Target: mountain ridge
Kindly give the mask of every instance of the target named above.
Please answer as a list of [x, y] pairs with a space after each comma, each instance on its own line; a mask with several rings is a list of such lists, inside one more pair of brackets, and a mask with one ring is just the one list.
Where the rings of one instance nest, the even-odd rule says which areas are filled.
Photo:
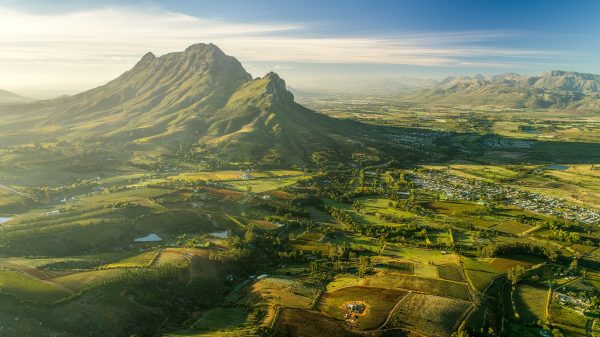
[[[227, 55], [214, 44], [195, 44], [179, 52], [169, 53], [158, 57], [151, 53], [145, 54], [132, 68], [113, 80], [99, 87], [68, 97], [0, 109], [0, 114], [19, 113], [30, 118], [32, 129], [49, 130], [35, 135], [38, 139], [71, 141], [78, 140], [130, 145], [137, 148], [158, 147], [175, 150], [179, 144], [189, 144], [193, 147], [236, 161], [249, 161], [258, 160], [273, 163], [300, 163], [309, 161], [312, 152], [323, 150], [341, 151], [348, 146], [340, 140], [348, 138], [340, 132], [350, 121], [336, 120], [308, 109], [295, 102], [293, 94], [288, 91], [284, 80], [272, 71], [262, 77], [253, 79], [236, 58]], [[21, 138], [34, 136], [24, 130]]]
[[15, 104], [29, 102], [33, 101], [33, 99], [21, 96], [12, 92], [0, 89], [0, 104]]
[[431, 104], [488, 105], [495, 105], [513, 108], [555, 108], [578, 109], [600, 109], [600, 75], [558, 70], [552, 70], [538, 75], [522, 75], [510, 73], [488, 76], [479, 75], [467, 76], [450, 76], [444, 79], [432, 88], [420, 92], [412, 97], [415, 101], [427, 102]]

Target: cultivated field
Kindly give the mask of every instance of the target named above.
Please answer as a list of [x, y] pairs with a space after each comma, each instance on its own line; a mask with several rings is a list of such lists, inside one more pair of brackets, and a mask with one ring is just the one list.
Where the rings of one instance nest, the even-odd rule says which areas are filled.
[[447, 337], [452, 333], [456, 324], [464, 314], [471, 304], [469, 302], [432, 295], [414, 293], [410, 293], [403, 301], [388, 324], [388, 327], [401, 327], [406, 329], [415, 331], [428, 336], [440, 336]]
[[361, 302], [367, 305], [364, 315], [360, 317], [357, 323], [357, 327], [364, 330], [376, 329], [382, 325], [398, 301], [408, 293], [404, 290], [400, 290], [366, 287], [347, 287], [323, 294], [318, 310], [329, 316], [340, 320], [344, 320], [344, 305], [353, 302]]

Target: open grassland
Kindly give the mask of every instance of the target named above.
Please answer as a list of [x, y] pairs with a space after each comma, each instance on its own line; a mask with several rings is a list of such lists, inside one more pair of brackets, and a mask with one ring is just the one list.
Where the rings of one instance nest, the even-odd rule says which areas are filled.
[[388, 324], [388, 327], [400, 327], [420, 333], [429, 336], [436, 336], [447, 337], [452, 333], [456, 324], [464, 314], [471, 304], [465, 301], [424, 294], [410, 293], [401, 303], [401, 304]]
[[600, 176], [597, 169], [592, 170], [590, 165], [580, 165], [564, 164], [570, 168], [564, 171], [556, 170], [545, 170], [540, 173], [530, 174], [522, 177], [510, 184], [510, 186], [519, 189], [566, 200], [573, 203], [587, 207], [592, 206], [598, 208], [597, 201], [600, 196]]
[[128, 257], [103, 266], [101, 267], [105, 269], [116, 268], [126, 268], [141, 267], [148, 266], [153, 259], [156, 255], [158, 251], [148, 251], [140, 254]]
[[[169, 177], [173, 180], [196, 181], [202, 180], [207, 181], [224, 181], [241, 180], [245, 173], [245, 172], [238, 170], [223, 170], [219, 171], [202, 171], [188, 172]], [[270, 171], [257, 171], [246, 173], [246, 175], [256, 179], [268, 178], [271, 177], [275, 178], [284, 177], [295, 177], [302, 176], [304, 173], [300, 171], [292, 170], [274, 170]]]
[[376, 329], [382, 325], [398, 301], [407, 294], [407, 291], [390, 289], [366, 287], [348, 287], [329, 292], [323, 295], [318, 309], [325, 314], [340, 320], [344, 320], [344, 305], [353, 302], [364, 302], [367, 306], [364, 316], [361, 316], [357, 323], [358, 328], [367, 330]]
[[364, 208], [364, 211], [368, 214], [376, 214], [374, 213], [393, 215], [400, 218], [410, 218], [416, 216], [416, 214], [411, 212], [407, 211], [400, 210], [393, 207], [389, 207], [389, 203], [393, 200], [383, 198], [365, 197], [357, 198], [356, 201], [359, 201]]
[[225, 184], [227, 188], [239, 191], [246, 191], [249, 189], [256, 193], [261, 193], [271, 191], [276, 189], [294, 184], [300, 179], [309, 177], [300, 171], [288, 170], [259, 171], [246, 173], [242, 171], [226, 170], [220, 171], [195, 172], [185, 173], [169, 177], [170, 180], [181, 180], [190, 182], [201, 181], [210, 181], [221, 182]]
[[492, 279], [507, 272], [511, 268], [520, 265], [525, 268], [529, 268], [534, 265], [543, 261], [543, 259], [529, 256], [516, 255], [510, 258], [503, 258], [499, 257], [495, 258], [490, 258], [478, 259], [465, 257], [462, 259], [465, 273], [468, 281], [475, 290], [482, 291], [489, 285]]
[[492, 279], [504, 273], [503, 271], [496, 268], [489, 263], [483, 260], [478, 259], [464, 258], [464, 267], [466, 276], [468, 281], [473, 288], [481, 292], [489, 285]]
[[449, 173], [468, 178], [483, 180], [489, 182], [496, 182], [516, 178], [520, 173], [502, 166], [482, 165], [453, 164], [450, 167]]
[[519, 234], [524, 232], [533, 228], [533, 226], [526, 224], [520, 223], [515, 221], [511, 221], [509, 222], [503, 222], [493, 226], [489, 227], [491, 229], [496, 230], [500, 232], [511, 234]]
[[53, 277], [52, 281], [65, 287], [75, 292], [80, 291], [85, 289], [114, 279], [121, 275], [122, 270], [118, 269], [106, 269], [102, 270], [95, 270], [79, 272], [54, 278]]
[[215, 330], [221, 330], [234, 328], [244, 323], [248, 316], [248, 309], [241, 307], [236, 307], [228, 308], [218, 307], [213, 309], [212, 309], [202, 315], [192, 326], [193, 329], [214, 331]]
[[413, 268], [413, 274], [416, 276], [428, 278], [439, 278], [438, 272], [438, 268], [434, 265], [432, 264], [414, 263]]
[[360, 198], [357, 198], [353, 201], [358, 201], [365, 209], [361, 212], [356, 211], [351, 205], [337, 202], [330, 199], [323, 199], [326, 206], [342, 209], [349, 213], [357, 224], [366, 225], [376, 225], [399, 226], [396, 223], [382, 220], [376, 215], [379, 214], [393, 215], [398, 218], [403, 219], [415, 218], [417, 215], [411, 212], [399, 210], [388, 206], [390, 199], [367, 197]]
[[459, 260], [458, 255], [450, 253], [444, 253], [438, 250], [414, 248], [410, 247], [405, 247], [399, 244], [387, 243], [383, 252], [383, 255], [391, 256], [424, 264], [428, 264], [430, 263], [437, 264], [458, 263]]
[[23, 273], [14, 271], [0, 270], [0, 293], [5, 293], [13, 295], [19, 299], [32, 302], [47, 303], [51, 303], [60, 299], [67, 297], [69, 294], [52, 283], [43, 281]]
[[329, 245], [327, 243], [323, 234], [319, 232], [305, 232], [300, 235], [290, 242], [291, 248], [295, 250], [299, 250], [309, 252], [316, 251], [320, 251], [324, 253], [324, 254], [328, 254], [330, 249]]
[[538, 320], [545, 321], [545, 316], [546, 304], [548, 289], [544, 287], [524, 284], [520, 284], [514, 294], [515, 304], [521, 320], [525, 322], [537, 322]]
[[585, 255], [590, 253], [597, 249], [597, 247], [580, 244], [574, 244], [570, 246], [569, 247], [569, 248], [577, 252], [581, 255]]
[[254, 283], [245, 290], [246, 295], [236, 302], [240, 305], [249, 306], [260, 304], [266, 304], [267, 308], [267, 312], [263, 320], [268, 325], [275, 316], [275, 306], [303, 309], [308, 307], [317, 293], [317, 289], [303, 284], [300, 280], [285, 276], [270, 276]]
[[257, 336], [256, 328], [249, 328], [241, 327], [236, 329], [230, 329], [218, 331], [201, 331], [193, 329], [188, 329], [175, 332], [172, 332], [162, 335], [164, 337], [253, 337]]
[[413, 275], [415, 268], [415, 264], [411, 261], [404, 260], [390, 257], [386, 256], [375, 256], [372, 260], [375, 264], [375, 268], [382, 270], [388, 273], [395, 273]]
[[412, 290], [417, 292], [428, 293], [440, 296], [444, 296], [469, 301], [470, 297], [466, 283], [455, 282], [438, 279], [429, 278], [393, 273], [377, 273], [379, 274], [362, 278], [349, 275], [337, 276], [327, 285], [327, 291], [332, 292], [337, 289], [353, 286], [360, 286], [380, 288]]
[[292, 177], [266, 178], [230, 181], [226, 183], [226, 187], [239, 191], [245, 191], [250, 190], [255, 193], [262, 193], [274, 190], [297, 183], [303, 176], [294, 176]]

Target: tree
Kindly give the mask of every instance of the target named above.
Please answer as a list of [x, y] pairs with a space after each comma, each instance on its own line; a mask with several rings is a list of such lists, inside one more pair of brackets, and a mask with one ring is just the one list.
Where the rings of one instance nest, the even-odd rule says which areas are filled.
[[574, 272], [577, 271], [578, 267], [578, 262], [577, 258], [574, 258], [571, 262], [569, 266], [569, 270]]
[[361, 278], [362, 277], [366, 275], [372, 271], [372, 262], [370, 257], [368, 256], [359, 256], [358, 274]]
[[251, 243], [254, 241], [255, 237], [253, 226], [252, 224], [248, 224], [244, 237], [246, 243]]
[[309, 265], [309, 269], [310, 277], [314, 279], [318, 278], [319, 274], [319, 263], [316, 261], [311, 261]]
[[346, 269], [346, 263], [340, 260], [336, 260], [333, 264], [333, 270], [336, 272], [341, 273], [345, 271]]
[[521, 280], [524, 275], [525, 271], [525, 269], [522, 265], [517, 265], [509, 270], [507, 275], [509, 280], [510, 280], [513, 287]]

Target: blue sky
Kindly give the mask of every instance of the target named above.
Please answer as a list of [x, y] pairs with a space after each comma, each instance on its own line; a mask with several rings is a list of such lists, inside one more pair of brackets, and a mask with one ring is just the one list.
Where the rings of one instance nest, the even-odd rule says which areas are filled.
[[27, 2], [8, 0], [0, 3], [0, 88], [28, 93], [39, 96], [80, 91], [105, 82], [131, 67], [147, 50], [159, 54], [184, 49], [187, 45], [199, 42], [214, 42], [229, 54], [236, 56], [253, 75], [259, 76], [271, 70], [279, 72], [291, 85], [299, 87], [323, 83], [325, 79], [399, 77], [439, 78], [454, 74], [488, 74], [509, 72], [534, 73], [555, 69], [600, 73], [600, 1], [440, 1], [427, 0], [401, 1], [180, 1], [31, 1]]

